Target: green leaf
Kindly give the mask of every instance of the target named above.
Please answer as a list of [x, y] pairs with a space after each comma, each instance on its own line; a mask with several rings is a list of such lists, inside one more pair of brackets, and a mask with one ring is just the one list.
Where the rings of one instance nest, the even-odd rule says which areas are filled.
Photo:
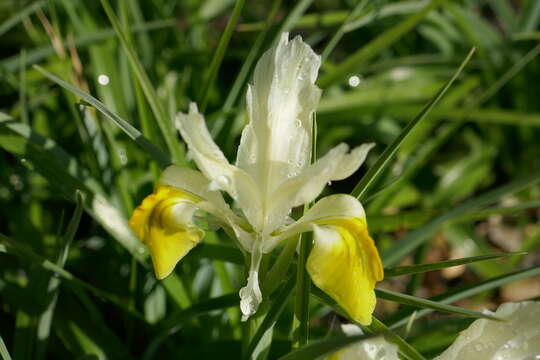
[[0, 251], [8, 253], [16, 256], [22, 260], [41, 267], [46, 270], [58, 275], [65, 282], [77, 289], [84, 289], [89, 291], [98, 297], [104, 299], [137, 318], [144, 320], [143, 316], [127, 308], [123, 302], [114, 295], [93, 286], [77, 278], [71, 273], [47, 259], [37, 254], [30, 248], [24, 244], [13, 240], [6, 236], [0, 233], [0, 242], [3, 246]]
[[226, 51], [242, 10], [245, 2], [245, 0], [236, 0], [234, 8], [225, 28], [211, 62], [210, 65], [204, 86], [200, 91], [199, 104], [201, 113], [205, 112], [208, 103], [210, 92], [214, 84]]
[[361, 202], [365, 197], [369, 189], [383, 172], [390, 165], [390, 160], [394, 155], [400, 146], [407, 138], [410, 133], [426, 116], [439, 101], [461, 73], [471, 58], [475, 50], [473, 47], [450, 79], [439, 91], [433, 98], [422, 110], [401, 132], [398, 136], [383, 152], [379, 157], [376, 162], [368, 171], [352, 191], [351, 195], [356, 196]]
[[183, 324], [188, 320], [197, 316], [216, 310], [223, 309], [234, 306], [238, 306], [239, 302], [239, 297], [237, 293], [232, 294], [228, 294], [206, 300], [201, 301], [188, 308], [179, 311], [165, 318], [162, 322], [157, 325], [159, 332], [152, 340], [141, 357], [144, 360], [149, 360], [154, 358], [154, 355], [162, 344], [165, 341], [173, 334], [182, 328]]
[[[46, 296], [49, 300], [44, 312], [40, 316], [38, 320], [37, 333], [38, 339], [36, 353], [36, 359], [41, 359], [45, 358], [48, 339], [50, 335], [50, 331], [58, 297], [58, 292], [61, 280], [52, 275], [49, 280]], [[68, 257], [70, 247], [80, 222], [83, 210], [83, 201], [81, 193], [76, 193], [76, 207], [62, 240], [63, 245], [57, 259], [56, 265], [61, 268], [64, 267]]]
[[426, 272], [437, 270], [460, 265], [489, 260], [502, 258], [522, 254], [518, 252], [512, 252], [514, 253], [496, 254], [484, 255], [443, 261], [423, 264], [417, 264], [413, 265], [388, 268], [384, 270], [384, 274], [385, 278]]
[[487, 192], [475, 198], [469, 200], [449, 211], [435, 218], [424, 226], [409, 233], [403, 238], [381, 254], [385, 266], [390, 266], [394, 265], [427, 240], [433, 235], [442, 224], [457, 217], [475, 210], [494, 202], [504, 195], [516, 192], [527, 187], [540, 182], [540, 171], [531, 171], [531, 173], [508, 184]]
[[427, 308], [438, 311], [464, 316], [476, 318], [482, 318], [494, 320], [502, 320], [496, 316], [468, 310], [458, 307], [439, 303], [434, 301], [392, 291], [381, 289], [374, 289], [377, 296], [386, 300], [397, 302], [401, 304], [408, 305], [423, 309]]
[[67, 90], [75, 94], [94, 107], [117, 126], [155, 160], [163, 167], [170, 165], [171, 162], [167, 155], [165, 154], [148, 140], [143, 134], [129, 123], [116, 114], [111, 111], [101, 102], [92, 96], [66, 82], [38, 66], [34, 66], [38, 71], [51, 80]]
[[[527, 269], [514, 272], [490, 279], [473, 284], [452, 289], [445, 293], [433, 297], [429, 300], [444, 304], [449, 304], [475, 295], [486, 291], [498, 288], [508, 283], [531, 277], [538, 276], [540, 275], [540, 266], [536, 266]], [[426, 309], [418, 310], [408, 309], [393, 315], [386, 322], [391, 324], [390, 328], [395, 329], [405, 325], [413, 312], [416, 312], [415, 319], [420, 319], [434, 311], [431, 309]]]
[[[372, 317], [372, 324], [369, 326], [363, 326], [357, 323], [367, 334], [383, 334], [388, 341], [397, 345], [399, 349], [400, 354], [409, 360], [425, 360], [423, 356], [411, 345], [399, 336], [390, 330], [381, 322], [374, 317]], [[320, 301], [330, 307], [340, 315], [348, 319], [351, 323], [355, 323], [355, 321], [349, 318], [345, 311], [329, 296], [317, 287], [313, 286], [311, 290], [312, 295], [316, 296]]]
[[425, 7], [399, 24], [384, 32], [376, 38], [353, 54], [340, 64], [336, 66], [333, 70], [321, 77], [317, 84], [324, 89], [337, 82], [342, 80], [354, 72], [368, 61], [379, 54], [384, 50], [391, 46], [407, 33], [413, 29], [430, 11], [445, 2], [445, 0], [433, 0], [430, 4]]
[[178, 139], [173, 124], [173, 119], [169, 118], [163, 106], [160, 101], [156, 91], [138, 58], [134, 47], [119, 22], [108, 0], [101, 0], [101, 3], [116, 33], [132, 67], [155, 117], [173, 160], [176, 164], [181, 164], [185, 162], [183, 152], [183, 148]]
[[46, 0], [41, 0], [35, 2], [24, 8], [17, 13], [11, 16], [4, 22], [0, 26], [0, 36], [1, 36], [8, 31], [13, 27], [20, 23], [24, 18], [28, 17], [40, 9], [46, 4]]
[[356, 336], [340, 337], [334, 337], [321, 340], [315, 341], [299, 349], [293, 351], [279, 358], [279, 360], [311, 360], [319, 358], [325, 355], [328, 355], [350, 345], [373, 337], [372, 335], [354, 335]]
[[426, 360], [413, 346], [408, 343], [401, 337], [393, 332], [383, 323], [374, 316], [372, 318], [372, 324], [366, 327], [362, 328], [368, 333], [384, 334], [386, 340], [398, 346], [400, 354], [405, 358], [409, 360]]
[[265, 333], [274, 326], [285, 307], [290, 297], [295, 285], [296, 276], [293, 272], [289, 278], [289, 280], [283, 286], [277, 296], [272, 297], [272, 304], [267, 313], [266, 313], [262, 322], [253, 336], [244, 354], [243, 358], [246, 360], [251, 359], [253, 351], [254, 351]]
[[3, 360], [12, 360], [12, 359], [7, 349], [3, 339], [1, 335], [0, 338], [0, 355], [1, 355]]

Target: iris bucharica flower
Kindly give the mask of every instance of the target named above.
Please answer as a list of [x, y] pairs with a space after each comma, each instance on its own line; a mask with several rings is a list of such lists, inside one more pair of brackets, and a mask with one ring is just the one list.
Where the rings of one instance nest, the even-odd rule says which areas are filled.
[[[313, 282], [336, 301], [359, 324], [370, 324], [376, 301], [374, 285], [383, 278], [383, 269], [378, 252], [368, 232], [364, 210], [357, 198], [344, 194], [332, 195], [320, 199], [296, 221], [290, 217], [291, 209], [316, 200], [328, 182], [347, 178], [361, 166], [373, 144], [365, 144], [351, 150], [346, 144], [339, 144], [317, 161], [312, 162], [314, 114], [322, 92], [315, 84], [321, 61], [319, 56], [298, 36], [289, 42], [288, 34], [283, 34], [277, 43], [260, 58], [254, 71], [253, 83], [248, 86], [246, 98], [248, 124], [243, 128], [235, 166], [231, 164], [213, 140], [195, 103], [190, 103], [188, 114], [180, 113], [176, 119], [178, 128], [191, 153], [199, 171], [174, 165], [164, 171], [153, 193], [144, 199], [134, 212], [130, 220], [130, 227], [149, 248], [156, 276], [159, 280], [167, 277], [182, 258], [204, 238], [204, 232], [194, 221], [195, 211], [203, 211], [216, 218], [223, 227], [232, 230], [239, 247], [251, 256], [247, 284], [239, 291], [243, 320], [254, 314], [263, 299], [259, 284], [259, 268], [263, 254], [269, 253], [281, 243], [303, 232], [313, 231], [313, 244], [306, 266]], [[228, 193], [240, 211], [233, 211], [220, 192]]]

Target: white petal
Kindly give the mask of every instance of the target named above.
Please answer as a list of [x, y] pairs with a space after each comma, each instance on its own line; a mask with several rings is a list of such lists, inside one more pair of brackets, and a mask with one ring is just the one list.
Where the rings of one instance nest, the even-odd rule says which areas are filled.
[[[323, 157], [307, 168], [299, 175], [285, 181], [282, 185], [278, 187], [272, 199], [271, 207], [267, 212], [268, 216], [274, 219], [278, 219], [278, 214], [286, 214], [292, 208], [313, 201], [322, 191], [326, 184], [330, 181], [341, 180], [349, 176], [359, 168], [364, 161], [369, 151], [375, 145], [371, 143], [361, 145], [347, 154], [348, 146], [345, 144], [341, 144], [332, 149]], [[273, 224], [275, 226], [279, 224]]]
[[435, 360], [486, 360], [501, 359], [524, 360], [540, 359], [540, 303], [531, 301], [516, 303], [506, 303], [501, 305], [494, 314], [508, 321], [497, 321], [482, 319], [476, 320], [465, 330], [459, 336], [451, 346], [439, 356]]
[[365, 218], [365, 212], [360, 202], [352, 196], [344, 194], [337, 194], [325, 197], [316, 202], [298, 221], [286, 227], [276, 236], [266, 241], [263, 251], [266, 253], [276, 246], [280, 241], [300, 233], [312, 230], [312, 223], [316, 222], [323, 219], [338, 219], [354, 217], [361, 218]]
[[[329, 360], [356, 360], [360, 359], [373, 360], [399, 360], [397, 346], [386, 341], [384, 337], [380, 336], [372, 339], [362, 341], [347, 347], [344, 349], [332, 355]], [[363, 334], [361, 330], [358, 326], [351, 324], [346, 324], [341, 326], [344, 333], [350, 336]]]
[[268, 202], [272, 201], [271, 193], [287, 175], [299, 173], [310, 161], [312, 141], [311, 137], [313, 122], [312, 116], [317, 106], [321, 91], [314, 83], [320, 66], [320, 57], [298, 37], [289, 42], [286, 32], [281, 37], [278, 43], [264, 54], [258, 62], [254, 72], [253, 85], [248, 88], [247, 103], [249, 123], [243, 130], [237, 158], [237, 165], [248, 172], [256, 181]]
[[236, 215], [222, 197], [220, 192], [209, 190], [210, 181], [200, 172], [189, 168], [173, 165], [164, 170], [158, 183], [172, 186], [178, 189], [189, 192], [204, 200], [196, 205], [197, 207], [214, 215], [232, 228], [241, 244], [245, 250], [250, 251], [253, 243], [250, 235], [244, 229], [243, 220]]
[[203, 117], [199, 112], [195, 103], [191, 103], [188, 114], [178, 113], [177, 126], [193, 155], [194, 160], [199, 168], [210, 181], [209, 190], [223, 190], [228, 192], [237, 202], [246, 217], [253, 227], [257, 228], [262, 226], [261, 199], [257, 184], [253, 180], [246, 172], [235, 166], [230, 164], [221, 151], [210, 136]]

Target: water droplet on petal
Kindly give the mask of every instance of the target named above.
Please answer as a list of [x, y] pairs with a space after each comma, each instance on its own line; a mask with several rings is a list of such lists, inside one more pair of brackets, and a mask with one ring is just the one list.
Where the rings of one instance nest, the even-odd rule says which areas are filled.
[[302, 126], [302, 121], [300, 119], [296, 119], [295, 121], [295, 125], [298, 129], [299, 128]]
[[217, 177], [216, 180], [217, 181], [219, 185], [221, 185], [225, 186], [229, 184], [229, 180], [226, 176], [222, 175], [221, 175]]
[[333, 185], [332, 184], [332, 181], [328, 181], [327, 184], [329, 186]]
[[475, 344], [474, 349], [477, 351], [482, 351], [483, 349], [483, 345], [481, 344]]

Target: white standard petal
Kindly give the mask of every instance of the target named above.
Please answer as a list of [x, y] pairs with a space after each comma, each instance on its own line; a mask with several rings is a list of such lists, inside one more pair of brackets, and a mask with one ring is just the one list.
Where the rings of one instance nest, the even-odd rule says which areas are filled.
[[348, 177], [358, 169], [365, 160], [369, 151], [374, 146], [373, 142], [359, 146], [347, 154], [348, 146], [345, 144], [341, 144], [335, 147], [296, 177], [288, 179], [279, 186], [272, 197], [271, 207], [267, 212], [267, 217], [271, 220], [275, 219], [276, 223], [272, 224], [274, 228], [280, 225], [280, 215], [287, 214], [291, 208], [310, 202], [316, 199], [322, 191], [325, 185], [330, 181], [341, 180]]
[[198, 167], [210, 181], [209, 190], [222, 190], [228, 192], [232, 198], [236, 200], [239, 206], [250, 223], [256, 229], [262, 227], [263, 222], [260, 191], [257, 185], [247, 173], [241, 169], [235, 166], [230, 164], [212, 138], [206, 126], [203, 115], [199, 113], [195, 103], [191, 103], [188, 114], [178, 113], [177, 126], [183, 138], [186, 142]]
[[540, 359], [540, 303], [531, 301], [517, 303], [506, 303], [501, 305], [495, 313], [496, 316], [506, 319], [506, 321], [497, 321], [482, 319], [476, 320], [465, 330], [459, 336], [451, 346], [434, 360], [492, 360], [496, 359], [527, 360]]
[[252, 175], [263, 193], [265, 202], [272, 202], [272, 191], [289, 175], [296, 175], [310, 163], [312, 141], [313, 113], [317, 107], [321, 92], [315, 83], [321, 59], [299, 36], [288, 42], [288, 34], [284, 33], [278, 43], [264, 54], [258, 62], [254, 72], [253, 85], [248, 87], [247, 98], [247, 107], [249, 122], [243, 131], [237, 157], [237, 165]]

